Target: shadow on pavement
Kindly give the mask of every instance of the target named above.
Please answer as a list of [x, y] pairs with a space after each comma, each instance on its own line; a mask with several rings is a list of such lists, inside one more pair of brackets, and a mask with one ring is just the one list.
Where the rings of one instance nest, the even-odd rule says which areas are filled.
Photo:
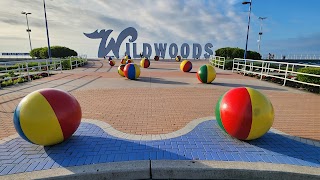
[[177, 71], [180, 69], [174, 68], [160, 68], [150, 67], [146, 69], [150, 69], [163, 70], [168, 70]]
[[171, 81], [160, 78], [150, 77], [141, 77], [135, 81], [140, 82], [148, 82], [152, 83], [167, 84], [185, 85], [188, 85], [189, 83], [175, 81]]
[[[297, 160], [302, 160], [306, 162], [311, 163], [311, 165], [314, 165], [319, 166], [320, 164], [320, 147], [318, 147], [307, 144], [294, 140], [282, 135], [271, 132], [268, 132], [263, 136], [258, 139], [246, 142], [250, 144], [278, 154], [288, 156], [296, 159]], [[295, 162], [289, 162], [294, 160], [290, 159], [287, 163], [290, 164], [297, 163]]]
[[223, 83], [213, 82], [212, 85], [227, 87], [250, 87], [256, 89], [265, 90], [269, 90], [284, 91], [289, 91], [285, 89], [271, 87], [261, 86], [253, 85], [243, 84], [227, 83]]

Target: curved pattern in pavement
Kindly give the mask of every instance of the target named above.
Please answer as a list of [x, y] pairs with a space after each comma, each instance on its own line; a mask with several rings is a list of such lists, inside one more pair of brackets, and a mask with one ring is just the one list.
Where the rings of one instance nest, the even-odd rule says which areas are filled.
[[0, 145], [0, 175], [4, 175], [63, 167], [65, 168], [75, 166], [112, 162], [139, 160], [205, 160], [228, 161], [259, 162], [305, 166], [320, 167], [320, 147], [303, 143], [274, 132], [269, 132], [259, 139], [252, 141], [245, 142], [232, 138], [220, 130], [215, 120], [203, 120], [192, 130], [183, 135], [167, 139], [159, 140], [130, 140], [113, 136], [104, 131], [110, 125], [100, 127], [95, 124], [86, 122], [82, 122], [79, 128], [71, 138], [60, 144], [49, 147], [45, 147], [32, 144], [20, 138], [16, 138]]

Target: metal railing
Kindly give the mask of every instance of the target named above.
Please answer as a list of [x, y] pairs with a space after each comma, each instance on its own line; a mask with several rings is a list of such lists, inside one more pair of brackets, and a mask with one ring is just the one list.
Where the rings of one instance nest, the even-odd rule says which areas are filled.
[[222, 67], [220, 68], [225, 69], [225, 57], [217, 56], [211, 56], [211, 58], [209, 60], [210, 64], [214, 66], [219, 68]]
[[313, 86], [319, 86], [320, 88], [320, 84], [309, 83], [297, 80], [296, 76], [300, 74], [303, 75], [310, 76], [320, 78], [320, 75], [299, 72], [297, 71], [299, 68], [308, 67], [315, 67], [320, 68], [320, 66], [316, 65], [312, 65], [295, 63], [290, 63], [271, 61], [256, 60], [248, 59], [235, 58], [234, 60], [233, 58], [233, 63], [232, 72], [237, 71], [237, 72], [241, 72], [245, 75], [247, 74], [251, 74], [260, 76], [260, 81], [264, 77], [271, 77], [284, 80], [283, 85], [284, 86], [285, 86], [287, 81], [290, 81]]
[[[60, 72], [60, 73], [65, 69], [73, 69], [77, 67], [82, 66], [87, 63], [87, 61], [86, 57], [69, 57], [71, 58], [63, 59], [46, 59], [32, 60], [18, 61], [14, 61], [0, 62], [0, 89], [2, 86], [3, 82], [12, 81], [17, 81], [18, 84], [20, 82], [31, 81], [33, 77], [43, 73], [50, 77], [50, 73], [56, 72]], [[65, 67], [66, 65], [67, 63], [69, 67]], [[16, 83], [11, 82], [11, 83], [16, 84]]]
[[[320, 55], [318, 54], [274, 54], [274, 57], [271, 59], [284, 59], [301, 60], [320, 60]], [[264, 54], [263, 56], [262, 54], [262, 59], [268, 59], [270, 58], [268, 54]]]

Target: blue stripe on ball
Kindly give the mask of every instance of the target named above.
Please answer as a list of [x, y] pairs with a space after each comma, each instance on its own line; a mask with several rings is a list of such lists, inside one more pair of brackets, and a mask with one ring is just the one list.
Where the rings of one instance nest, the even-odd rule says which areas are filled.
[[14, 112], [13, 123], [14, 121], [14, 126], [19, 135], [25, 140], [31, 143], [32, 143], [25, 135], [22, 129], [21, 130], [20, 120], [19, 115], [20, 117], [20, 109], [21, 105], [19, 104], [16, 108]]
[[128, 72], [128, 75], [129, 79], [135, 79], [136, 73], [136, 72], [134, 64], [130, 64]]

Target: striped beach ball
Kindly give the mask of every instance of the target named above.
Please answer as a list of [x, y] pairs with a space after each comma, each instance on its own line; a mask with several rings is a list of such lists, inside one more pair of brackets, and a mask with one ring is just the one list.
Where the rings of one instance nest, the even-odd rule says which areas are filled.
[[192, 63], [190, 61], [186, 60], [185, 60], [181, 62], [180, 67], [181, 71], [185, 72], [189, 72], [192, 68]]
[[133, 80], [139, 77], [140, 75], [140, 67], [137, 65], [133, 63], [131, 63], [127, 64], [124, 68], [124, 75], [129, 79]]
[[33, 92], [29, 94], [23, 98], [15, 109], [13, 118], [14, 126], [19, 135], [25, 140], [35, 144], [47, 146], [57, 144], [67, 139], [76, 131], [80, 124], [82, 115], [80, 104], [78, 102], [72, 95], [65, 91], [51, 88], [41, 89]]
[[124, 59], [122, 59], [120, 63], [122, 64], [126, 64], [126, 60]]
[[109, 64], [110, 66], [114, 66], [115, 65], [115, 61], [113, 60], [109, 60]]
[[274, 110], [272, 105], [269, 99], [264, 95], [260, 92], [252, 88], [246, 87], [241, 87], [239, 88], [235, 88], [230, 90], [220, 97], [215, 109], [216, 118], [219, 125], [223, 130], [233, 137], [242, 140], [251, 140], [256, 139], [264, 135], [271, 127], [273, 123], [274, 119]]
[[208, 84], [212, 82], [216, 77], [216, 73], [214, 67], [211, 65], [204, 65], [202, 66], [201, 66], [197, 72], [197, 77], [200, 82], [204, 83], [208, 83]]
[[141, 67], [146, 68], [148, 68], [150, 65], [150, 60], [147, 58], [142, 58], [142, 60], [140, 62]]
[[124, 72], [124, 70], [125, 64], [121, 64], [118, 68], [118, 73], [120, 76], [125, 77]]
[[126, 64], [133, 63], [134, 63], [132, 59], [128, 59], [126, 62]]
[[177, 56], [175, 59], [175, 61], [180, 62], [181, 60], [181, 56]]

